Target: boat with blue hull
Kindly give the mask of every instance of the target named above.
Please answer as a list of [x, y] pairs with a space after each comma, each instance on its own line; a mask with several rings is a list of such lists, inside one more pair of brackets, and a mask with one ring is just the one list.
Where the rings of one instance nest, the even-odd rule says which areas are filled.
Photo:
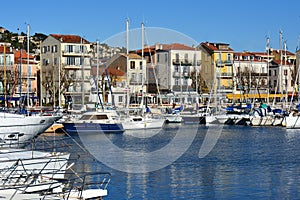
[[96, 111], [86, 112], [82, 114], [82, 115], [79, 119], [69, 120], [63, 122], [63, 126], [66, 132], [70, 134], [74, 134], [78, 133], [89, 134], [110, 133], [122, 133], [126, 130], [123, 127], [122, 123], [118, 120], [118, 116], [117, 113], [113, 110], [106, 110], [104, 111]]

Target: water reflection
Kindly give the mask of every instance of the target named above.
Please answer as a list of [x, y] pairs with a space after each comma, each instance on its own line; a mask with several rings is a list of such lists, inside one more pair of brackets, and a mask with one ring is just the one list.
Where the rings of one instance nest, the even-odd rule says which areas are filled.
[[[259, 127], [235, 127], [225, 126], [214, 149], [205, 157], [199, 160], [198, 153], [208, 128], [204, 126], [197, 126], [198, 130], [197, 135], [189, 149], [177, 160], [173, 163], [162, 169], [147, 173], [141, 174], [127, 173], [112, 169], [102, 163], [88, 157], [87, 154], [80, 155], [75, 169], [82, 171], [88, 170], [91, 171], [108, 171], [112, 173], [112, 180], [109, 186], [109, 194], [107, 199], [198, 199], [300, 199], [300, 179], [300, 131], [276, 127], [269, 128]], [[162, 147], [172, 140], [178, 127], [166, 127], [161, 134], [155, 135], [151, 141], [127, 135], [105, 135], [115, 144], [121, 148], [133, 151], [143, 151], [148, 152]], [[97, 144], [92, 136], [86, 140], [90, 142], [90, 147], [97, 149]], [[189, 130], [194, 127], [189, 126], [181, 133], [182, 135], [189, 134]], [[130, 162], [130, 157], [124, 156], [120, 163]], [[75, 159], [80, 153], [80, 149], [73, 150]], [[102, 150], [97, 153], [100, 155], [106, 154], [106, 150]], [[124, 168], [129, 167], [124, 164]], [[116, 158], [111, 157], [112, 160]]]

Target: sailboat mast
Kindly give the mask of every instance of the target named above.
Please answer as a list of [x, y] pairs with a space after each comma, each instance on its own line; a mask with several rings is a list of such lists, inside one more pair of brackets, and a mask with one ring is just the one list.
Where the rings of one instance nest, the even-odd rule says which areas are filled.
[[[43, 66], [42, 68], [43, 63], [42, 60], [43, 62], [42, 55], [42, 41], [40, 41], [40, 95], [39, 106], [43, 107], [42, 106], [43, 104], [42, 100], [43, 96], [42, 91], [42, 81], [43, 79], [42, 72]], [[22, 57], [22, 48], [21, 50], [21, 59]], [[20, 94], [21, 96], [21, 91]], [[22, 60], [21, 61], [22, 63]]]
[[144, 77], [145, 79], [144, 74], [144, 23], [141, 24], [141, 30], [142, 34], [141, 38], [142, 36], [142, 56], [141, 54], [142, 58], [142, 98], [141, 102], [142, 108], [144, 104]]
[[128, 66], [129, 58], [129, 21], [127, 18], [126, 23], [126, 63], [127, 79], [127, 95], [126, 93], [127, 99], [126, 108], [129, 108], [130, 100], [130, 94], [129, 79], [130, 79], [129, 75], [128, 71], [129, 72]]
[[4, 42], [4, 97], [5, 107], [7, 107], [6, 94], [6, 83], [7, 85], [6, 80], [6, 45]]
[[85, 92], [84, 89], [84, 64], [83, 49], [83, 39], [81, 36], [81, 43], [80, 47], [81, 57], [81, 69], [82, 75], [81, 79], [82, 78], [81, 86], [81, 90], [82, 96], [81, 94], [82, 102], [82, 108], [84, 108], [84, 103], [85, 105], [84, 98], [85, 94], [83, 93]]
[[280, 76], [279, 84], [281, 95], [281, 101], [283, 97], [283, 93], [282, 78], [282, 31], [280, 30], [279, 34], [280, 32], [280, 63], [279, 68], [280, 66], [279, 71], [279, 78]]
[[[97, 39], [96, 44], [96, 51], [97, 55], [96, 56], [97, 60], [96, 63], [97, 61], [96, 72], [96, 84], [97, 98], [99, 95], [99, 89], [98, 85], [99, 81], [99, 42]], [[99, 98], [98, 101], [97, 103], [99, 103]]]
[[60, 56], [58, 59], [59, 66], [58, 67], [58, 96], [59, 106], [59, 110], [61, 107], [61, 73], [60, 75], [61, 71], [61, 65]]
[[27, 25], [27, 108], [29, 105], [29, 80], [30, 82], [29, 77], [29, 42], [30, 36], [29, 38], [30, 32], [30, 27], [28, 23]]
[[267, 88], [267, 104], [269, 104], [269, 92], [270, 94], [269, 87], [270, 89], [269, 80], [269, 59], [270, 43], [270, 39], [268, 35], [267, 37], [267, 84], [265, 85], [269, 86]]

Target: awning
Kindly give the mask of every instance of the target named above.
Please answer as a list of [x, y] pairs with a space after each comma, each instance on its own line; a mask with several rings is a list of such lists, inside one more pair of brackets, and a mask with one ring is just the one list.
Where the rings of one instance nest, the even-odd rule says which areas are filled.
[[[7, 96], [6, 99], [6, 101], [19, 101], [20, 99], [24, 99], [24, 100], [28, 98], [23, 96], [24, 97], [13, 97]], [[38, 97], [37, 96], [34, 96], [30, 97], [30, 99], [38, 99]], [[4, 101], [4, 96], [0, 96], [0, 101]]]
[[[229, 99], [246, 99], [259, 98], [257, 99], [262, 98], [281, 98], [286, 97], [286, 94], [268, 94], [270, 95], [266, 94], [228, 94], [225, 96]], [[289, 94], [288, 96], [290, 96]]]

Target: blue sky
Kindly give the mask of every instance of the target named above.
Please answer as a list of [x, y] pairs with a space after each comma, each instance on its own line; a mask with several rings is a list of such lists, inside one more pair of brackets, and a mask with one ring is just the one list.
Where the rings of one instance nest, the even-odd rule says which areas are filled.
[[[171, 1], [163, 0], [139, 1], [135, 0], [123, 1], [119, 0], [111, 1], [92, 0], [78, 1], [69, 1], [57, 0], [45, 1], [31, 0], [18, 2], [17, 0], [14, 4], [8, 1], [1, 2], [1, 15], [0, 26], [4, 27], [13, 32], [18, 32], [17, 29], [26, 33], [26, 23], [30, 23], [32, 34], [37, 32], [47, 34], [55, 33], [60, 34], [73, 34], [80, 35], [92, 42], [97, 40], [104, 41], [121, 32], [125, 32], [125, 22], [128, 17], [130, 21], [130, 29], [140, 28], [142, 22], [145, 22], [145, 29], [152, 27], [156, 27], [175, 31], [183, 34], [199, 43], [206, 41], [213, 42], [220, 42], [229, 43], [232, 48], [236, 51], [264, 51], [266, 44], [266, 35], [270, 36], [271, 47], [275, 48], [279, 48], [279, 31], [282, 30], [283, 34], [283, 40], [286, 40], [288, 50], [294, 53], [298, 44], [300, 29], [300, 0], [295, 0], [281, 1], [263, 0], [241, 1], [235, 0], [219, 1], [175, 0]], [[161, 42], [158, 37], [156, 42]]]

